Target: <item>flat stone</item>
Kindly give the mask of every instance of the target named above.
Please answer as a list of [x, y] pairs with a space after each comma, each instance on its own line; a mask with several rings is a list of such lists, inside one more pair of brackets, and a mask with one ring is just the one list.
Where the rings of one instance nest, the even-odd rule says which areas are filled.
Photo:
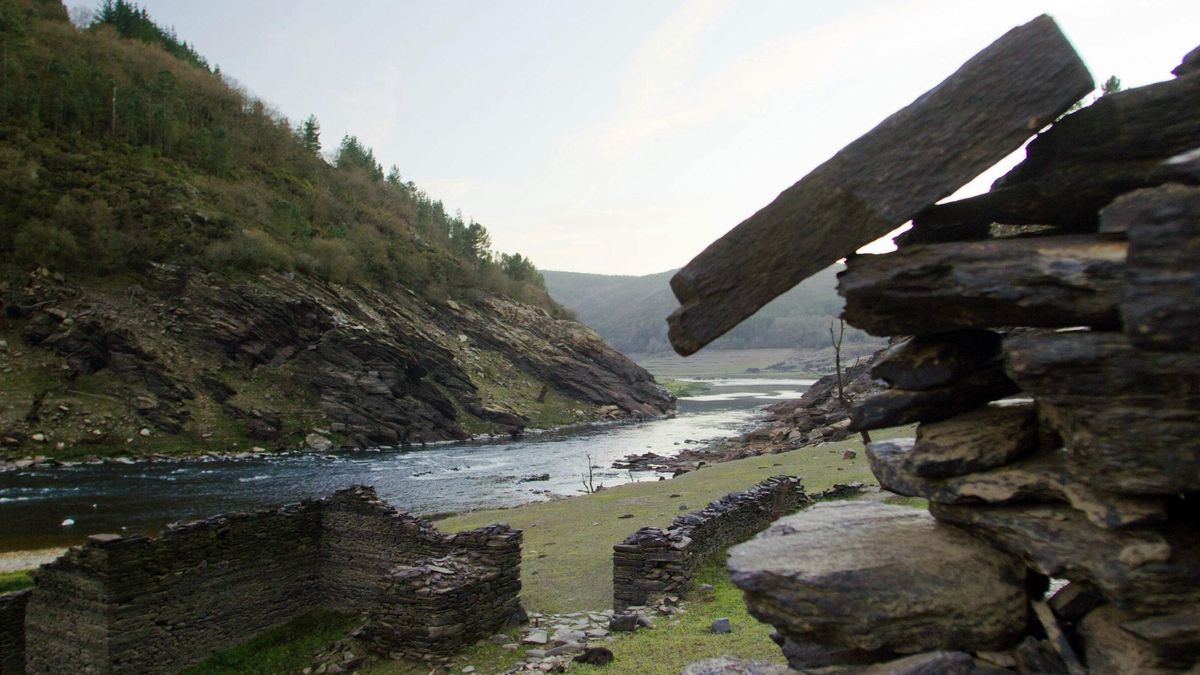
[[723, 656], [693, 663], [688, 665], [681, 671], [681, 675], [787, 675], [795, 672], [786, 666], [762, 662], [754, 662], [727, 656]]
[[1057, 617], [1064, 621], [1074, 623], [1098, 606], [1103, 602], [1103, 598], [1092, 584], [1085, 581], [1073, 581], [1068, 583], [1052, 595], [1048, 600], [1048, 604]]
[[615, 614], [609, 621], [609, 630], [616, 632], [634, 632], [638, 626], [638, 614], [630, 612]]
[[[799, 644], [816, 643], [831, 649], [901, 655], [938, 650], [984, 650], [1004, 648], [1024, 629], [1028, 612], [1023, 569], [1018, 561], [960, 530], [937, 523], [928, 513], [906, 507], [860, 502], [821, 503], [805, 511], [779, 520], [756, 538], [730, 550], [729, 565], [734, 583], [744, 590], [750, 614], [773, 625], [783, 637]], [[813, 664], [789, 655], [791, 667], [802, 668]]]
[[542, 630], [533, 630], [520, 641], [524, 644], [543, 645], [549, 643], [549, 638], [547, 632]]
[[720, 634], [732, 632], [732, 627], [730, 621], [727, 617], [722, 617], [712, 621], [710, 628], [711, 632]]
[[1200, 586], [1194, 582], [1200, 577], [1200, 541], [1187, 523], [1170, 522], [1155, 529], [1139, 528], [1105, 529], [1091, 525], [1081, 513], [1067, 506], [1051, 505], [1016, 505], [1002, 506], [948, 505], [930, 502], [930, 511], [937, 519], [959, 525], [1023, 559], [1028, 566], [1049, 577], [1091, 581], [1108, 601], [1122, 608], [1148, 613], [1170, 612], [1182, 605], [1200, 602]]
[[915, 446], [906, 458], [905, 465], [908, 470], [922, 477], [938, 478], [965, 474], [1001, 466], [1033, 450], [1037, 444], [1036, 407], [1031, 401], [1015, 404], [994, 403], [940, 422], [924, 423], [918, 426]]
[[1161, 522], [1167, 519], [1167, 505], [1163, 499], [1150, 497], [1143, 498], [1099, 493], [1075, 477], [1068, 467], [1068, 458], [1064, 452], [1047, 452], [1031, 456], [1005, 466], [975, 473], [939, 479], [923, 478], [911, 472], [911, 456], [915, 451], [916, 443], [912, 438], [873, 442], [867, 446], [867, 455], [872, 471], [884, 489], [907, 496], [922, 497], [941, 504], [965, 504], [978, 503], [997, 504], [1021, 502], [1066, 502], [1083, 513], [1097, 527], [1112, 528]]

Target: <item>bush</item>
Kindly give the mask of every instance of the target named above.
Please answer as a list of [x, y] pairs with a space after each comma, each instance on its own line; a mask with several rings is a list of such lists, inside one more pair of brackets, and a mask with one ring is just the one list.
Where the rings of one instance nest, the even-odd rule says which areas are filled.
[[228, 268], [252, 271], [267, 269], [282, 271], [293, 269], [293, 259], [288, 249], [263, 231], [256, 229], [244, 229], [234, 234], [229, 240], [216, 242], [208, 246], [205, 252], [205, 257], [209, 264], [218, 268]]
[[13, 239], [14, 258], [20, 264], [32, 267], [42, 266], [59, 271], [68, 270], [79, 261], [79, 248], [75, 237], [68, 232], [43, 222], [34, 220], [27, 222], [19, 228]]

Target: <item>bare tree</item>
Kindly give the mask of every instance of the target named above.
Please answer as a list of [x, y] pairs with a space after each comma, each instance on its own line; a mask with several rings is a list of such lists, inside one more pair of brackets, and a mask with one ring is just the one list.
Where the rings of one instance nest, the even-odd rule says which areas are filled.
[[594, 481], [593, 471], [594, 467], [590, 453], [586, 453], [587, 463], [587, 474], [580, 474], [583, 481], [583, 491], [588, 494], [592, 494], [604, 488], [602, 484], [595, 484]]
[[[841, 362], [841, 351], [845, 328], [845, 320], [838, 318], [837, 323], [837, 328], [835, 332], [835, 322], [831, 319], [829, 330], [832, 344], [835, 354], [835, 370], [839, 404], [840, 403], [848, 415], [850, 408], [850, 402], [845, 393], [843, 373]], [[867, 430], [861, 430], [860, 434], [863, 444], [870, 443], [871, 439]]]

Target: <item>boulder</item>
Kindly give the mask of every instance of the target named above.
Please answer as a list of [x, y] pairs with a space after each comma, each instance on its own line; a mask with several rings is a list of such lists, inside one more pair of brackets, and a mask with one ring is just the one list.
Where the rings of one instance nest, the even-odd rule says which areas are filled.
[[[1005, 648], [1025, 627], [1028, 610], [1023, 568], [1016, 559], [959, 530], [939, 524], [925, 512], [907, 507], [858, 502], [821, 503], [803, 512], [780, 519], [759, 536], [730, 550], [729, 564], [734, 582], [745, 591], [750, 614], [775, 626], [782, 639], [798, 645], [817, 644], [827, 651], [844, 652], [837, 658], [855, 658], [855, 653], [886, 657], [938, 650], [981, 650]], [[785, 647], [791, 666], [798, 668], [839, 662], [823, 656]]]
[[783, 665], [760, 662], [753, 662], [728, 656], [722, 656], [716, 658], [708, 659], [690, 664], [681, 671], [681, 675], [788, 675], [795, 672]]

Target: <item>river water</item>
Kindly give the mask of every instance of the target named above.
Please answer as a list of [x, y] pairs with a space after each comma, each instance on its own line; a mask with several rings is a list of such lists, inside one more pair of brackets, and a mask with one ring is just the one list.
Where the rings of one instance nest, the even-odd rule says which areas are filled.
[[[741, 433], [751, 427], [767, 403], [798, 397], [812, 380], [741, 378], [705, 381], [711, 388], [706, 394], [681, 399], [674, 418], [525, 435], [520, 439], [462, 442], [409, 450], [374, 449], [346, 451], [323, 455], [297, 454], [241, 460], [154, 461], [131, 464], [109, 463], [0, 473], [0, 551], [72, 545], [95, 533], [153, 533], [166, 524], [220, 513], [255, 510], [325, 494], [352, 484], [374, 485], [382, 497], [402, 509], [422, 514], [511, 505], [581, 493], [590, 453], [594, 483], [610, 486], [636, 480], [657, 480], [655, 473], [625, 472], [609, 468], [614, 461], [632, 453], [654, 452], [665, 456]], [[521, 482], [522, 477], [549, 473], [549, 481]]]

